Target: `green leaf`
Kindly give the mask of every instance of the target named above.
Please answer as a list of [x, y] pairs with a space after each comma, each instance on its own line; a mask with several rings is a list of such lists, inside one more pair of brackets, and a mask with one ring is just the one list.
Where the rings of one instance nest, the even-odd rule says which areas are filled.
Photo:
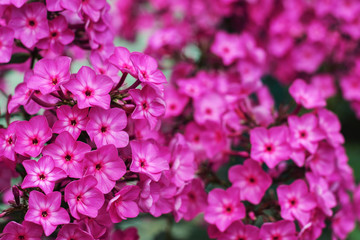
[[6, 64], [22, 63], [26, 62], [30, 57], [30, 54], [26, 53], [17, 53], [13, 54], [9, 63]]

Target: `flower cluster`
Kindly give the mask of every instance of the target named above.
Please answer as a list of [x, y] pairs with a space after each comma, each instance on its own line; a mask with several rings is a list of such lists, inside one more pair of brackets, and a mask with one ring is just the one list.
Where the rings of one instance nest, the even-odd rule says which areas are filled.
[[[141, 216], [166, 217], [168, 222], [191, 221], [200, 214], [210, 237], [222, 240], [298, 239], [305, 240], [318, 239], [326, 229], [330, 229], [334, 239], [345, 239], [360, 219], [360, 187], [356, 186], [352, 170], [348, 163], [340, 122], [336, 114], [326, 108], [328, 98], [336, 93], [334, 77], [339, 77], [344, 98], [352, 102], [356, 111], [358, 103], [357, 84], [360, 62], [356, 56], [360, 5], [354, 0], [339, 1], [265, 0], [156, 0], [142, 1], [120, 0], [110, 4], [103, 0], [51, 0], [41, 1], [7, 0], [0, 3], [0, 67], [4, 75], [14, 69], [23, 73], [23, 81], [17, 85], [12, 95], [2, 91], [7, 98], [6, 111], [0, 116], [4, 123], [0, 128], [0, 189], [6, 208], [0, 215], [5, 222], [0, 239], [70, 239], [135, 240], [140, 238], [136, 228], [118, 229], [118, 223]], [[146, 28], [152, 32], [144, 52], [132, 52], [113, 43], [116, 36], [132, 40]], [[274, 92], [261, 79], [268, 74], [289, 85], [289, 101], [279, 107]], [[85, 58], [90, 61], [77, 69], [73, 66]], [[167, 81], [163, 69], [170, 73]], [[352, 67], [344, 71], [343, 65]]]

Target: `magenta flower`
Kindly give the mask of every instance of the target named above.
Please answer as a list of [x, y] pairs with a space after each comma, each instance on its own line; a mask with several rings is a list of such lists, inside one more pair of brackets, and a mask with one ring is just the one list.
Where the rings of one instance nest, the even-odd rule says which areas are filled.
[[158, 69], [158, 65], [156, 60], [150, 56], [140, 53], [136, 52], [131, 54], [130, 57], [131, 62], [132, 62], [137, 73], [137, 76], [140, 81], [146, 83], [162, 84], [167, 82], [166, 78], [162, 72]]
[[122, 159], [118, 156], [118, 152], [115, 146], [111, 144], [112, 145], [106, 145], [94, 151], [85, 154], [84, 162], [85, 164], [85, 175], [94, 175], [98, 183], [96, 186], [101, 192], [105, 194], [110, 192], [115, 186], [115, 182], [121, 178], [125, 174], [126, 170], [126, 166]]
[[314, 114], [308, 113], [300, 117], [294, 116], [290, 116], [288, 119], [289, 128], [290, 132], [290, 142], [292, 147], [297, 148], [304, 148], [311, 153], [315, 152], [318, 146], [318, 142], [323, 139], [324, 139], [324, 135], [318, 127], [318, 120]]
[[259, 239], [264, 240], [272, 240], [276, 239], [287, 240], [298, 240], [297, 236], [296, 229], [294, 222], [289, 221], [285, 220], [280, 220], [282, 221], [264, 223], [261, 227], [259, 235]]
[[213, 121], [217, 123], [221, 123], [220, 122], [222, 115], [226, 109], [225, 106], [226, 104], [223, 98], [218, 94], [214, 92], [210, 92], [203, 95], [197, 99], [194, 103], [195, 110], [194, 117], [197, 123], [200, 124], [205, 124], [206, 121]]
[[138, 186], [128, 185], [123, 187], [122, 187], [120, 191], [115, 194], [115, 198], [114, 196], [109, 202], [107, 209], [109, 212], [111, 220], [113, 223], [117, 223], [128, 218], [133, 218], [137, 217], [139, 213], [139, 209], [138, 204], [137, 205], [136, 201], [138, 198], [140, 192], [140, 188]]
[[337, 156], [334, 148], [325, 142], [321, 142], [323, 143], [320, 143], [317, 151], [306, 159], [306, 165], [310, 166], [311, 170], [318, 175], [323, 176], [328, 176], [333, 173], [336, 167]]
[[47, 121], [44, 116], [36, 116], [27, 121], [21, 121], [16, 124], [16, 134], [17, 138], [14, 150], [18, 153], [22, 155], [28, 155], [32, 157], [37, 157], [41, 152], [43, 148], [45, 143], [52, 137], [52, 133]]
[[214, 189], [209, 193], [208, 198], [208, 206], [206, 210], [205, 209], [204, 219], [211, 224], [215, 224], [220, 231], [224, 232], [232, 223], [245, 217], [245, 209], [244, 204], [240, 202], [239, 195], [240, 197], [239, 189], [233, 187], [226, 190], [220, 189]]
[[310, 191], [315, 195], [317, 203], [317, 205], [323, 212], [325, 214], [328, 216], [332, 216], [332, 211], [331, 209], [335, 207], [337, 203], [335, 196], [329, 188], [328, 184], [325, 178], [316, 175], [310, 172], [306, 173], [306, 178], [310, 186]]
[[144, 141], [131, 141], [130, 144], [132, 152], [132, 162], [130, 166], [130, 171], [135, 172], [146, 174], [150, 178], [155, 181], [159, 181], [161, 175], [164, 170], [169, 170], [169, 166], [168, 162], [164, 157], [160, 155], [160, 151], [156, 143], [149, 140]]
[[70, 223], [65, 225], [60, 229], [60, 230], [57, 236], [56, 240], [70, 240], [68, 239], [77, 240], [94, 240], [93, 236], [86, 232], [81, 229], [80, 230], [80, 225], [74, 223]]
[[124, 110], [118, 108], [114, 108], [107, 110], [102, 109], [97, 107], [95, 107], [90, 110], [89, 115], [89, 120], [86, 126], [86, 130], [89, 135], [91, 140], [95, 142], [96, 146], [99, 147], [109, 144], [114, 144], [116, 148], [122, 148], [128, 145], [129, 141], [129, 136], [125, 131], [121, 131], [127, 126], [127, 118], [126, 114]]
[[39, 90], [43, 94], [47, 94], [60, 89], [59, 87], [70, 80], [70, 70], [71, 58], [63, 56], [61, 56], [54, 59], [42, 59], [38, 61], [35, 65], [34, 70], [34, 74], [27, 83], [27, 85], [30, 89]]
[[136, 77], [137, 73], [131, 60], [130, 59], [130, 55], [131, 55], [128, 49], [124, 47], [116, 47], [113, 54], [109, 57], [109, 62], [115, 66], [123, 73], [128, 73], [135, 77]]
[[92, 148], [87, 144], [76, 140], [67, 132], [63, 132], [58, 135], [54, 143], [52, 143], [44, 147], [43, 152], [42, 152], [44, 156], [51, 156], [53, 159], [56, 167], [63, 169], [67, 175], [73, 178], [81, 178], [83, 175], [83, 160], [85, 153], [90, 152]]
[[174, 217], [176, 222], [180, 221], [182, 217], [187, 221], [189, 221], [196, 217], [197, 215], [205, 210], [207, 206], [207, 195], [204, 189], [204, 183], [200, 179], [196, 178], [184, 186], [183, 190], [176, 197], [174, 207]]
[[322, 107], [326, 106], [326, 102], [324, 98], [322, 96], [319, 90], [320, 89], [315, 88], [312, 86], [307, 84], [304, 80], [300, 79], [296, 79], [292, 84], [289, 89], [290, 94], [294, 99], [296, 103], [303, 106], [304, 108], [309, 109], [315, 108]]
[[168, 86], [165, 90], [164, 93], [164, 97], [166, 104], [165, 118], [170, 117], [179, 116], [182, 112], [189, 101], [189, 98], [184, 94], [180, 93], [173, 87]]
[[183, 186], [185, 182], [191, 181], [194, 178], [196, 169], [194, 152], [190, 148], [182, 135], [178, 134], [174, 139], [171, 146], [171, 155], [169, 164], [171, 173], [172, 181], [175, 185], [179, 187]]
[[68, 25], [66, 20], [64, 16], [60, 15], [55, 18], [54, 19], [49, 21], [49, 33], [47, 37], [47, 38], [42, 39], [38, 42], [37, 46], [42, 49], [50, 50], [55, 53], [59, 55], [63, 52], [64, 48], [64, 46], [70, 44], [74, 39], [74, 34], [72, 30], [68, 29]]
[[56, 181], [67, 177], [66, 173], [62, 169], [55, 166], [53, 159], [49, 156], [45, 156], [40, 158], [38, 162], [34, 160], [26, 160], [22, 163], [27, 173], [24, 179], [22, 184], [22, 188], [37, 187], [43, 190], [45, 194], [49, 194], [53, 191]]
[[14, 149], [16, 141], [16, 136], [15, 134], [16, 130], [16, 126], [17, 122], [12, 122], [8, 127], [7, 129], [0, 129], [0, 156], [3, 156], [13, 161], [15, 161], [15, 153]]
[[109, 76], [112, 80], [114, 84], [114, 85], [118, 83], [120, 79], [119, 74], [119, 70], [105, 58], [101, 56], [98, 52], [92, 52], [90, 56], [90, 62], [94, 69], [97, 74], [103, 74]]
[[77, 219], [80, 219], [81, 215], [80, 214], [88, 216], [92, 218], [97, 217], [99, 208], [101, 208], [105, 201], [104, 196], [100, 190], [96, 186], [98, 183], [94, 176], [87, 176], [79, 180], [71, 182], [66, 186], [65, 191], [64, 199], [69, 205], [70, 211], [72, 216]]
[[321, 129], [325, 134], [327, 138], [327, 140], [331, 145], [335, 147], [339, 145], [344, 143], [344, 138], [340, 131], [341, 129], [341, 125], [339, 120], [337, 116], [332, 112], [326, 109], [318, 109], [319, 126]]
[[32, 48], [38, 41], [40, 39], [44, 38], [48, 36], [49, 30], [47, 18], [47, 12], [44, 4], [39, 2], [34, 2], [27, 4], [21, 8], [15, 8], [13, 9], [11, 18], [8, 25], [10, 27], [15, 30], [15, 38], [20, 39], [23, 44], [28, 48]]
[[158, 91], [149, 85], [146, 85], [143, 89], [139, 90], [140, 89], [135, 89], [129, 90], [129, 93], [133, 99], [136, 105], [136, 107], [131, 116], [134, 119], [146, 119], [150, 125], [151, 129], [154, 129], [157, 123], [159, 117], [165, 113], [165, 103], [163, 99], [158, 92]]
[[273, 127], [268, 130], [262, 127], [255, 128], [250, 131], [251, 153], [251, 158], [257, 161], [265, 162], [269, 168], [274, 168], [280, 161], [288, 160], [291, 153], [291, 149], [288, 143], [288, 128], [284, 126], [279, 126], [277, 127]]
[[254, 204], [259, 204], [267, 189], [271, 186], [272, 180], [270, 176], [262, 169], [258, 162], [248, 159], [244, 163], [243, 165], [237, 165], [230, 168], [228, 173], [230, 182], [236, 187], [240, 189], [240, 200], [246, 200]]
[[76, 76], [71, 78], [72, 79], [63, 86], [74, 94], [74, 97], [77, 101], [79, 109], [82, 109], [93, 106], [98, 106], [105, 109], [109, 109], [111, 99], [109, 93], [113, 86], [113, 81], [108, 77], [104, 75], [96, 75], [94, 71], [90, 68], [86, 66], [82, 66]]
[[313, 195], [309, 193], [308, 188], [304, 180], [299, 179], [288, 185], [280, 185], [277, 189], [277, 193], [281, 210], [281, 217], [285, 219], [294, 221], [296, 218], [303, 226], [310, 220], [311, 210], [317, 206], [316, 201]]
[[26, 0], [1, 0], [1, 4], [3, 5], [3, 4], [5, 5], [6, 4], [10, 5], [11, 4], [18, 8], [20, 8], [28, 1]]
[[25, 216], [25, 220], [31, 222], [41, 225], [44, 231], [46, 236], [48, 236], [54, 232], [57, 226], [57, 225], [66, 224], [70, 222], [70, 218], [66, 210], [60, 207], [61, 203], [61, 192], [52, 192], [47, 195], [45, 195], [37, 191], [31, 191], [29, 197], [29, 208]]
[[71, 134], [74, 139], [77, 139], [82, 131], [85, 130], [86, 125], [88, 121], [87, 115], [88, 113], [88, 109], [79, 109], [77, 105], [71, 108], [70, 106], [66, 105], [62, 105], [56, 111], [57, 116], [58, 120], [53, 125], [52, 129], [54, 133], [61, 133], [65, 131]]
[[24, 221], [20, 224], [16, 222], [12, 221], [7, 224], [3, 230], [3, 235], [0, 234], [1, 239], [4, 240], [21, 240], [19, 239], [28, 240], [36, 240], [41, 239], [43, 233], [42, 228], [38, 225], [30, 222]]
[[0, 63], [6, 63], [10, 61], [12, 55], [12, 51], [14, 42], [14, 32], [11, 28], [5, 27], [0, 27]]
[[246, 53], [245, 54], [245, 49], [243, 49], [240, 38], [238, 35], [234, 35], [228, 34], [224, 32], [218, 32], [215, 37], [215, 41], [211, 47], [211, 52], [218, 56], [222, 58], [224, 65], [229, 65], [241, 57], [244, 57]]
[[[237, 221], [232, 224], [231, 225], [224, 233], [220, 235], [219, 240], [258, 240], [259, 230], [257, 227], [250, 225], [244, 225], [241, 221]], [[270, 239], [273, 240], [275, 239]]]

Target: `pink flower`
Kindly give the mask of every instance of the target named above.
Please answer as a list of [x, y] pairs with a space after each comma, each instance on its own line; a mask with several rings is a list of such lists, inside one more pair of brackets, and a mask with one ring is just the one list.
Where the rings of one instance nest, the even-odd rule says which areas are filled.
[[327, 99], [335, 95], [337, 91], [334, 81], [334, 77], [329, 74], [322, 74], [318, 75], [315, 75], [311, 80], [311, 85], [319, 90], [323, 98]]
[[13, 161], [15, 161], [15, 153], [14, 149], [16, 141], [16, 134], [15, 136], [16, 126], [17, 122], [12, 122], [8, 127], [7, 129], [0, 129], [0, 156], [3, 156]]
[[4, 4], [9, 4], [9, 5], [11, 4], [18, 8], [20, 8], [28, 1], [26, 0], [2, 0], [1, 2], [2, 6]]
[[158, 92], [154, 88], [147, 84], [143, 89], [139, 90], [140, 89], [135, 89], [129, 90], [129, 93], [133, 99], [136, 105], [136, 107], [131, 116], [134, 119], [146, 119], [150, 125], [151, 129], [154, 129], [157, 123], [159, 117], [165, 113], [165, 103], [163, 99]]
[[195, 157], [193, 152], [190, 148], [183, 135], [177, 134], [172, 141], [170, 147], [171, 147], [170, 168], [172, 178], [172, 182], [178, 187], [183, 186], [185, 182], [190, 181], [194, 178], [196, 169], [195, 162]]
[[14, 42], [14, 32], [11, 28], [5, 27], [0, 27], [0, 63], [6, 63], [10, 61], [12, 55], [12, 51]]
[[137, 73], [137, 76], [140, 81], [146, 83], [162, 84], [167, 82], [166, 78], [162, 72], [158, 69], [158, 65], [155, 59], [145, 54], [139, 53], [132, 53], [130, 57], [131, 62], [132, 62]]
[[203, 95], [198, 99], [194, 102], [194, 106], [195, 110], [194, 115], [195, 121], [199, 124], [205, 124], [206, 121], [213, 121], [217, 123], [221, 123], [220, 122], [222, 115], [226, 109], [226, 104], [223, 98], [218, 94], [214, 92], [208, 92]]
[[71, 43], [74, 39], [74, 34], [72, 30], [68, 29], [68, 25], [66, 20], [64, 16], [60, 15], [55, 18], [54, 19], [49, 21], [49, 33], [47, 37], [48, 38], [42, 39], [40, 40], [37, 45], [40, 49], [50, 50], [58, 55], [60, 55], [63, 51], [65, 46]]
[[95, 142], [96, 146], [99, 147], [109, 144], [114, 144], [116, 148], [122, 148], [128, 145], [129, 141], [129, 136], [125, 131], [121, 131], [127, 126], [127, 117], [125, 111], [121, 109], [117, 108], [113, 108], [106, 110], [96, 107], [95, 107], [90, 110], [89, 115], [89, 120], [86, 126], [86, 130], [89, 135], [91, 140]]
[[258, 240], [259, 230], [257, 227], [250, 225], [244, 225], [241, 221], [237, 221], [232, 224], [231, 225], [224, 233], [220, 235], [219, 240]]
[[139, 240], [140, 238], [138, 234], [138, 231], [136, 227], [129, 227], [124, 230], [119, 229], [114, 232], [111, 236], [111, 239], [114, 240]]
[[35, 65], [34, 70], [34, 74], [27, 83], [27, 85], [30, 89], [39, 90], [43, 94], [47, 94], [60, 89], [59, 87], [70, 80], [70, 70], [71, 58], [63, 56], [61, 56], [54, 59], [42, 59], [38, 61]]
[[44, 147], [43, 152], [42, 152], [44, 156], [51, 156], [55, 162], [55, 166], [64, 170], [69, 177], [76, 178], [81, 178], [83, 175], [83, 160], [85, 153], [90, 152], [91, 148], [88, 144], [79, 141], [75, 141], [75, 139], [67, 132], [63, 132], [59, 135], [58, 135], [54, 143], [52, 143]]
[[109, 63], [108, 59], [107, 59], [103, 57], [97, 52], [92, 52], [90, 56], [90, 62], [94, 69], [97, 74], [103, 74], [109, 76], [116, 85], [119, 82], [120, 78], [118, 74], [119, 70], [114, 66], [110, 63]]
[[169, 165], [167, 160], [162, 156], [160, 155], [160, 151], [156, 143], [149, 140], [144, 141], [131, 141], [130, 144], [132, 152], [132, 162], [130, 166], [130, 171], [145, 174], [153, 180], [158, 182], [160, 178], [163, 171], [169, 169]]
[[310, 187], [310, 191], [315, 195], [317, 203], [317, 205], [321, 210], [325, 214], [328, 216], [332, 216], [332, 211], [331, 209], [335, 207], [337, 203], [335, 196], [331, 191], [325, 178], [316, 175], [310, 172], [309, 171], [306, 175], [307, 182], [309, 183]]
[[175, 221], [178, 222], [182, 217], [187, 221], [189, 221], [196, 217], [197, 215], [205, 210], [207, 206], [207, 195], [204, 189], [204, 183], [200, 179], [196, 178], [184, 186], [183, 190], [176, 197], [173, 210], [174, 212]]
[[311, 170], [318, 175], [323, 176], [328, 176], [334, 172], [336, 163], [336, 156], [335, 149], [331, 146], [325, 142], [322, 142], [319, 146], [317, 151], [314, 154], [309, 156], [306, 160], [308, 166], [310, 166]]
[[21, 8], [17, 8], [13, 9], [11, 18], [9, 22], [8, 26], [14, 29], [15, 33], [15, 38], [20, 39], [23, 44], [28, 48], [32, 48], [38, 41], [40, 39], [44, 38], [48, 36], [49, 30], [47, 18], [47, 12], [44, 4], [39, 2], [33, 2], [28, 4]]
[[230, 168], [228, 173], [230, 182], [236, 187], [240, 189], [240, 199], [249, 201], [253, 204], [259, 204], [266, 191], [270, 187], [272, 180], [268, 174], [264, 171], [258, 163], [252, 160], [248, 159], [244, 163], [243, 165], [237, 165]]
[[327, 138], [327, 140], [331, 145], [335, 147], [339, 145], [344, 143], [344, 138], [342, 134], [340, 133], [341, 127], [341, 126], [340, 122], [337, 116], [332, 112], [326, 109], [318, 109], [319, 126], [321, 129], [325, 134]]
[[113, 86], [113, 81], [108, 77], [104, 75], [96, 75], [94, 71], [90, 68], [86, 66], [82, 66], [74, 78], [73, 76], [70, 81], [63, 86], [73, 93], [75, 98], [77, 101], [79, 109], [82, 109], [93, 106], [98, 106], [105, 109], [109, 109], [111, 99], [109, 93]]
[[78, 224], [70, 223], [65, 225], [60, 229], [60, 230], [57, 236], [56, 240], [70, 240], [68, 239], [77, 240], [94, 240], [93, 236], [86, 232], [80, 229], [80, 227]]
[[312, 86], [307, 84], [304, 80], [300, 79], [296, 79], [292, 84], [289, 89], [290, 94], [294, 99], [296, 103], [301, 105], [307, 109], [322, 107], [326, 106], [326, 102], [324, 98], [322, 96], [319, 90], [320, 89], [315, 88]]
[[49, 128], [47, 120], [44, 116], [36, 116], [27, 121], [21, 121], [16, 124], [16, 134], [17, 138], [14, 150], [18, 153], [22, 155], [28, 155], [32, 157], [37, 157], [41, 152], [43, 148], [45, 143], [52, 137], [52, 133], [50, 128]]
[[261, 227], [259, 235], [259, 239], [264, 240], [272, 240], [276, 239], [289, 240], [298, 240], [297, 236], [296, 229], [294, 222], [289, 221], [285, 220], [281, 220], [281, 221], [274, 222], [264, 223]]
[[98, 183], [96, 186], [101, 192], [105, 194], [110, 192], [115, 186], [115, 182], [121, 178], [125, 174], [126, 170], [126, 166], [122, 159], [118, 156], [118, 152], [115, 146], [111, 144], [103, 146], [96, 150], [85, 154], [84, 162], [86, 170], [85, 171], [85, 175], [94, 175]]
[[94, 176], [87, 176], [79, 180], [71, 182], [66, 186], [65, 191], [64, 200], [69, 204], [69, 208], [72, 216], [77, 219], [80, 219], [81, 215], [80, 214], [88, 216], [92, 218], [97, 217], [99, 208], [100, 209], [105, 202], [104, 196], [100, 190], [96, 187], [98, 183]]
[[273, 168], [279, 163], [284, 160], [288, 160], [291, 150], [288, 144], [288, 128], [284, 126], [279, 126], [277, 127], [273, 127], [268, 130], [262, 127], [255, 128], [250, 131], [251, 153], [251, 158], [257, 161], [265, 162], [269, 168]]
[[222, 58], [224, 65], [228, 66], [229, 65], [239, 58], [244, 57], [246, 53], [241, 44], [240, 36], [236, 35], [228, 34], [224, 32], [218, 32], [215, 37], [215, 41], [211, 47], [211, 52], [218, 56]]
[[109, 57], [109, 62], [115, 66], [123, 73], [128, 73], [135, 77], [137, 76], [137, 71], [136, 71], [132, 62], [130, 59], [130, 54], [129, 50], [123, 47], [116, 47], [113, 54]]
[[299, 179], [288, 185], [280, 185], [277, 189], [277, 193], [281, 210], [281, 217], [285, 219], [294, 221], [296, 218], [304, 226], [309, 220], [311, 215], [311, 211], [317, 206], [316, 201], [313, 195], [309, 193], [308, 188], [306, 184], [303, 180]]
[[210, 192], [208, 196], [208, 206], [206, 210], [205, 209], [204, 219], [211, 224], [215, 224], [220, 231], [224, 232], [232, 223], [245, 217], [245, 209], [244, 204], [240, 202], [239, 195], [240, 197], [239, 189], [233, 187], [226, 190], [220, 189], [215, 189]]
[[37, 191], [31, 191], [29, 198], [29, 208], [25, 216], [25, 220], [31, 222], [41, 225], [44, 231], [46, 236], [48, 236], [54, 232], [57, 226], [57, 225], [66, 224], [70, 222], [70, 218], [66, 210], [60, 207], [61, 203], [61, 192], [52, 192], [47, 195], [45, 195]]
[[166, 105], [165, 117], [170, 117], [179, 116], [183, 111], [185, 107], [189, 101], [189, 98], [185, 95], [181, 93], [180, 93], [173, 87], [167, 87], [165, 90], [164, 94]]
[[311, 153], [315, 152], [318, 146], [318, 142], [324, 138], [322, 131], [318, 127], [318, 120], [314, 114], [308, 113], [300, 117], [294, 116], [290, 116], [288, 119], [289, 128], [290, 132], [290, 142], [292, 147], [297, 148], [301, 148], [303, 147]]
[[41, 239], [43, 233], [42, 228], [38, 225], [30, 222], [24, 221], [20, 224], [16, 222], [12, 221], [7, 224], [3, 230], [3, 235], [0, 235], [2, 240], [16, 240], [20, 239], [29, 240], [36, 240]]
[[58, 119], [54, 124], [52, 129], [54, 133], [61, 133], [65, 131], [69, 133], [73, 136], [74, 139], [77, 139], [82, 131], [85, 130], [86, 125], [88, 121], [87, 115], [88, 113], [88, 109], [79, 109], [77, 105], [71, 108], [71, 107], [67, 105], [63, 105], [61, 106], [56, 111], [57, 117]]
[[138, 216], [139, 212], [139, 208], [136, 202], [138, 198], [140, 192], [140, 188], [137, 186], [129, 185], [121, 188], [121, 190], [114, 195], [116, 196], [112, 198], [109, 202], [107, 209], [108, 212], [109, 210], [111, 220], [113, 223], [117, 223], [128, 218], [134, 218]]
[[49, 156], [45, 156], [40, 158], [38, 162], [34, 160], [26, 160], [22, 163], [27, 173], [24, 179], [22, 184], [22, 188], [37, 187], [43, 190], [45, 194], [49, 194], [53, 191], [56, 181], [67, 177], [66, 173], [62, 169], [55, 166], [53, 159]]
[[325, 52], [321, 45], [318, 45], [310, 43], [306, 43], [300, 45], [293, 49], [291, 58], [293, 65], [294, 69], [298, 71], [303, 71], [310, 74], [315, 72], [319, 67], [325, 57]]

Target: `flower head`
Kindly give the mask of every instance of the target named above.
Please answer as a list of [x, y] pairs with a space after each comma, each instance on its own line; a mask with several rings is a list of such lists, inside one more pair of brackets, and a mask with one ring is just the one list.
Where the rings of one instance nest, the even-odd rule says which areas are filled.
[[53, 159], [49, 156], [45, 156], [40, 158], [38, 162], [34, 160], [26, 160], [22, 163], [27, 173], [24, 179], [22, 184], [22, 188], [37, 187], [41, 188], [47, 195], [53, 191], [56, 181], [63, 178], [66, 178], [66, 173], [62, 169], [55, 166]]
[[32, 240], [39, 239], [41, 238], [43, 233], [42, 228], [38, 225], [30, 222], [24, 221], [20, 224], [16, 222], [12, 221], [7, 224], [3, 230], [3, 234], [1, 237], [2, 240]]
[[54, 232], [57, 226], [57, 225], [66, 224], [70, 222], [70, 218], [66, 210], [60, 207], [61, 203], [61, 192], [52, 192], [46, 195], [43, 194], [37, 191], [31, 191], [29, 197], [29, 208], [25, 216], [25, 220], [31, 222], [41, 225], [44, 231], [46, 236], [48, 236]]
[[66, 186], [64, 199], [69, 205], [70, 211], [72, 216], [77, 219], [80, 219], [80, 214], [88, 216], [94, 218], [98, 216], [98, 211], [104, 203], [104, 196], [102, 192], [96, 187], [98, 183], [94, 176], [89, 175], [79, 180], [71, 182]]
[[108, 193], [115, 187], [115, 182], [119, 179], [124, 175], [126, 171], [126, 167], [124, 162], [118, 155], [118, 151], [113, 144], [103, 146], [96, 150], [85, 154], [84, 162], [85, 164], [85, 175], [92, 175], [96, 177], [97, 183], [96, 187], [104, 194]]

